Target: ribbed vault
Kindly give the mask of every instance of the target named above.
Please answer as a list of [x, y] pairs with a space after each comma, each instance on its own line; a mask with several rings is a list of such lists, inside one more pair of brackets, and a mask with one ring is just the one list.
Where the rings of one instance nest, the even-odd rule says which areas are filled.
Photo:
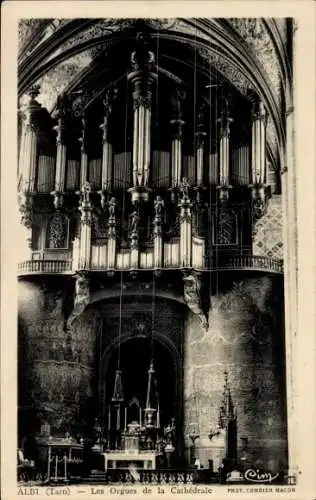
[[18, 79], [19, 94], [23, 105], [24, 95], [33, 84], [41, 84], [39, 100], [51, 112], [61, 91], [78, 96], [76, 103], [84, 107], [90, 107], [107, 86], [114, 82], [124, 81], [131, 47], [137, 31], [149, 30], [152, 41], [152, 50], [156, 53], [157, 71], [161, 75], [185, 86], [189, 89], [203, 88], [203, 99], [209, 100], [213, 88], [214, 93], [224, 89], [225, 94], [232, 95], [235, 102], [246, 100], [249, 89], [254, 89], [262, 96], [269, 114], [267, 132], [269, 160], [274, 168], [279, 168], [281, 152], [284, 146], [285, 138], [282, 111], [290, 94], [290, 63], [286, 57], [279, 24], [272, 20], [196, 19], [168, 19], [150, 20], [128, 19], [88, 19], [62, 20], [25, 20], [20, 23], [20, 40]]

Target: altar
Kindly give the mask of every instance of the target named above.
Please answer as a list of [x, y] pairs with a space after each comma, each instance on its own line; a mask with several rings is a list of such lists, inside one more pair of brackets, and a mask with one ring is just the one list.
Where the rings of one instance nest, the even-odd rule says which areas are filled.
[[127, 469], [131, 468], [140, 469], [148, 469], [155, 470], [157, 466], [157, 457], [162, 454], [154, 444], [152, 439], [146, 440], [146, 429], [139, 424], [141, 423], [135, 421], [129, 424], [128, 423], [126, 430], [121, 433], [121, 448], [110, 449], [105, 451], [102, 455], [104, 456], [104, 460], [105, 472], [109, 469]]
[[131, 467], [135, 467], [137, 469], [147, 469], [156, 470], [156, 464], [157, 452], [153, 451], [136, 451], [114, 450], [103, 453], [105, 465], [105, 472], [109, 469], [127, 469]]

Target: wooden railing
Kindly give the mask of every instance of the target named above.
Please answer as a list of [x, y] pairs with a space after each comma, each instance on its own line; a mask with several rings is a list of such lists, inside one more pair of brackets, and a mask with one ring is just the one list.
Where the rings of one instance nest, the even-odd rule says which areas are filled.
[[[270, 258], [258, 256], [239, 256], [229, 257], [226, 259], [221, 259], [217, 262], [213, 261], [209, 267], [200, 268], [197, 270], [204, 271], [211, 270], [216, 271], [239, 270], [255, 270], [263, 272], [267, 272], [277, 274], [283, 274], [283, 263], [282, 261]], [[81, 269], [73, 269], [72, 262], [68, 260], [28, 260], [18, 264], [18, 275], [39, 274], [71, 274]], [[97, 267], [93, 266], [85, 271], [100, 272], [104, 272], [108, 270], [104, 267]], [[180, 269], [180, 266], [173, 266], [167, 265], [161, 270], [171, 270]], [[128, 271], [129, 269], [122, 266], [116, 266], [116, 271], [124, 270]], [[145, 267], [147, 271], [153, 270], [153, 267]]]
[[280, 260], [270, 258], [261, 256], [255, 256], [248, 255], [244, 256], [240, 256], [228, 257], [227, 260], [219, 261], [217, 265], [210, 266], [214, 269], [221, 270], [255, 270], [275, 273], [279, 274], [283, 274], [283, 262]]
[[72, 274], [72, 261], [56, 260], [28, 260], [18, 264], [18, 275], [39, 274]]

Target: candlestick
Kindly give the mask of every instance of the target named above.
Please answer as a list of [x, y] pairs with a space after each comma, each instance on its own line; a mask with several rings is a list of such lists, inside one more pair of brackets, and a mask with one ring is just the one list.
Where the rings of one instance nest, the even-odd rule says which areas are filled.
[[111, 429], [111, 410], [109, 405], [108, 412], [108, 431], [112, 430]]
[[142, 410], [140, 406], [139, 411], [139, 418], [140, 428], [142, 425]]
[[127, 409], [125, 406], [125, 421], [124, 426], [126, 432], [127, 429]]

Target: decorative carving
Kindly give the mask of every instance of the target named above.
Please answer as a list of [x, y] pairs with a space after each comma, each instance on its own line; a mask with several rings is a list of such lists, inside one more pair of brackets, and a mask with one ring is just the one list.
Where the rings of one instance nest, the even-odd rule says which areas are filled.
[[233, 211], [229, 209], [225, 208], [218, 209], [216, 220], [216, 227], [215, 244], [220, 245], [232, 245], [237, 243], [236, 238], [237, 233], [236, 228], [236, 217]]
[[131, 223], [130, 224], [131, 239], [132, 238], [138, 238], [138, 231], [140, 218], [139, 215], [139, 211], [136, 207], [130, 216]]
[[63, 200], [64, 198], [63, 193], [55, 191], [51, 194], [53, 194], [53, 204], [56, 211], [62, 210], [61, 209], [63, 205]]
[[[105, 215], [106, 214], [102, 213], [100, 215], [94, 214], [92, 217], [91, 238], [93, 241], [94, 239], [94, 245], [96, 244], [104, 244], [104, 239], [108, 238], [107, 237], [107, 231], [106, 224]], [[98, 243], [98, 240], [101, 240], [100, 243]]]
[[68, 247], [68, 228], [69, 222], [67, 217], [60, 213], [58, 213], [49, 219], [47, 227], [46, 243], [46, 247], [50, 249], [64, 249]]
[[21, 191], [18, 195], [18, 199], [19, 209], [21, 216], [20, 221], [27, 229], [31, 229], [32, 228], [33, 216], [33, 200], [32, 196], [27, 193]]
[[236, 32], [240, 35], [247, 44], [249, 50], [263, 68], [271, 83], [275, 95], [279, 95], [280, 87], [280, 67], [277, 54], [272, 40], [261, 18], [232, 18], [228, 20]]
[[184, 177], [182, 180], [180, 187], [180, 192], [182, 196], [182, 201], [188, 202], [189, 200], [189, 189], [190, 185], [188, 179]]
[[202, 284], [201, 279], [201, 273], [191, 272], [193, 273], [184, 273], [183, 279], [184, 285], [184, 299], [186, 303], [189, 308], [194, 314], [198, 316], [200, 322], [203, 330], [208, 330], [208, 321], [202, 309], [201, 292], [201, 288]]
[[81, 193], [80, 209], [81, 213], [81, 220], [83, 224], [91, 225], [92, 215], [92, 205], [90, 200], [91, 186], [89, 182], [85, 182], [83, 185]]
[[163, 214], [164, 202], [161, 196], [159, 195], [157, 195], [157, 196], [154, 203], [155, 215], [155, 222], [161, 222]]
[[79, 139], [79, 141], [81, 144], [81, 153], [84, 154], [87, 152], [87, 119], [86, 114], [84, 111], [81, 118], [82, 129], [81, 127], [81, 135]]
[[109, 210], [109, 220], [115, 222], [116, 218], [116, 211], [117, 203], [115, 198], [113, 197], [112, 196], [108, 204]]
[[133, 107], [134, 111], [137, 109], [141, 106], [147, 109], [151, 109], [151, 104], [152, 100], [151, 97], [151, 93], [147, 93], [146, 95], [138, 95], [134, 94], [133, 97]]
[[148, 50], [148, 43], [149, 39], [147, 35], [139, 31], [136, 36], [136, 47], [134, 52], [132, 53], [131, 60], [133, 68], [136, 71], [147, 69], [147, 70], [151, 69], [155, 59], [154, 53]]
[[88, 276], [82, 273], [77, 276], [75, 286], [74, 307], [68, 319], [67, 323], [67, 327], [70, 328], [74, 321], [84, 310], [90, 302], [90, 281]]
[[118, 95], [118, 91], [116, 87], [111, 86], [111, 87], [106, 90], [105, 92], [102, 100], [104, 109], [104, 120], [100, 127], [103, 132], [102, 139], [104, 143], [108, 140], [109, 130], [109, 122], [112, 112], [114, 102], [116, 99]]
[[252, 193], [251, 208], [253, 223], [254, 223], [263, 216], [264, 216], [267, 210], [268, 203], [267, 202], [267, 197], [266, 190], [264, 185], [255, 185], [252, 189]]

